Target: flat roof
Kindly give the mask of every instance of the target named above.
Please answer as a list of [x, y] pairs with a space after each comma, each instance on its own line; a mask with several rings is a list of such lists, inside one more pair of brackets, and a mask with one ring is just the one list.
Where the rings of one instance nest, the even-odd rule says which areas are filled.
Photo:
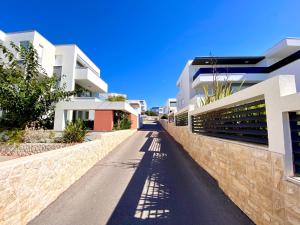
[[264, 56], [242, 56], [224, 57], [217, 57], [213, 56], [211, 57], [195, 57], [192, 63], [192, 65], [210, 65], [214, 64], [219, 65], [240, 64], [255, 64], [259, 62], [265, 58]]

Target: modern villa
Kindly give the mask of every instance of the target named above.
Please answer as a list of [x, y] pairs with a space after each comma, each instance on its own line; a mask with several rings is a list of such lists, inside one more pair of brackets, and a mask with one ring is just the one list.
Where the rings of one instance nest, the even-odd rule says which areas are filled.
[[0, 30], [0, 43], [10, 49], [10, 43], [12, 42], [19, 46], [28, 47], [31, 42], [37, 52], [40, 65], [44, 68], [49, 77], [55, 74], [60, 77], [60, 84], [65, 86], [66, 91], [72, 91], [78, 88], [83, 88], [85, 91], [79, 95], [72, 97], [68, 102], [59, 102], [56, 107], [55, 113], [54, 130], [59, 131], [63, 131], [67, 120], [68, 122], [78, 118], [85, 120], [92, 121], [92, 129], [96, 131], [109, 131], [113, 129], [114, 111], [122, 111], [127, 112], [130, 116], [132, 128], [139, 128], [139, 113], [126, 102], [108, 102], [100, 96], [108, 93], [108, 85], [101, 77], [101, 71], [76, 44], [58, 45], [54, 45], [36, 31], [30, 31], [6, 33]]
[[194, 59], [187, 62], [177, 82], [177, 86], [179, 89], [177, 96], [177, 103], [178, 111], [185, 111], [190, 103], [195, 103], [199, 97], [203, 96], [203, 85], [209, 85], [213, 83], [214, 74], [217, 74], [220, 81], [227, 79], [232, 82], [233, 91], [239, 90], [242, 82], [242, 88], [245, 88], [279, 74], [282, 75], [296, 75], [296, 81], [297, 89], [300, 89], [300, 38], [286, 38], [275, 45], [259, 56], [233, 56], [218, 57], [214, 56], [202, 57], [195, 57]]

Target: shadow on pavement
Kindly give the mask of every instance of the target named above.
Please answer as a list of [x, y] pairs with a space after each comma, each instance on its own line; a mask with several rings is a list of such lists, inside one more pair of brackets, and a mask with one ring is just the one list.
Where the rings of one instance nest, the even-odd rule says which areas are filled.
[[[214, 179], [210, 176], [187, 156], [183, 151], [177, 151], [178, 146], [170, 137], [160, 126], [155, 125], [147, 125], [141, 130], [148, 132], [146, 136], [148, 139], [139, 152], [144, 152], [144, 156], [138, 165], [134, 174], [110, 218], [107, 225], [132, 225], [136, 224], [147, 225], [161, 225], [170, 224], [175, 225], [179, 224], [186, 225], [222, 225], [236, 225], [253, 224], [224, 194], [218, 187]], [[179, 160], [188, 160], [187, 167], [182, 168], [182, 163], [178, 164]], [[192, 170], [197, 172], [191, 175], [184, 170]]]

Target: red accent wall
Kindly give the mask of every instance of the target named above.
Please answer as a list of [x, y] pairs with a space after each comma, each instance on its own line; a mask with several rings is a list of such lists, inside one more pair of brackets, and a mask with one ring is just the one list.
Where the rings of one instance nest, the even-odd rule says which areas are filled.
[[130, 114], [131, 125], [131, 129], [137, 129], [137, 116], [136, 116], [132, 114]]
[[112, 131], [113, 127], [113, 111], [111, 110], [95, 110], [94, 125], [94, 131]]

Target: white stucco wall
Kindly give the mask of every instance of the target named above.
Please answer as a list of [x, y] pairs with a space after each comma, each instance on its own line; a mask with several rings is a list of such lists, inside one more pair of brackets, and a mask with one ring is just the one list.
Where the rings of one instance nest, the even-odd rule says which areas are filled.
[[[46, 39], [40, 34], [36, 31], [29, 31], [27, 32], [23, 32], [7, 33], [5, 36], [5, 40], [4, 45], [11, 49], [10, 47], [10, 43], [13, 42], [18, 46], [21, 41], [30, 41], [33, 45], [36, 50], [38, 49], [40, 44], [43, 48], [43, 54], [42, 58], [41, 65], [49, 76], [52, 76], [53, 72], [53, 68], [55, 57], [55, 46], [53, 45]], [[38, 56], [41, 57], [41, 55]]]
[[297, 60], [293, 62], [273, 72], [268, 75], [269, 77], [273, 77], [282, 74], [290, 74], [295, 75], [295, 76], [297, 91], [300, 91], [300, 60]]

